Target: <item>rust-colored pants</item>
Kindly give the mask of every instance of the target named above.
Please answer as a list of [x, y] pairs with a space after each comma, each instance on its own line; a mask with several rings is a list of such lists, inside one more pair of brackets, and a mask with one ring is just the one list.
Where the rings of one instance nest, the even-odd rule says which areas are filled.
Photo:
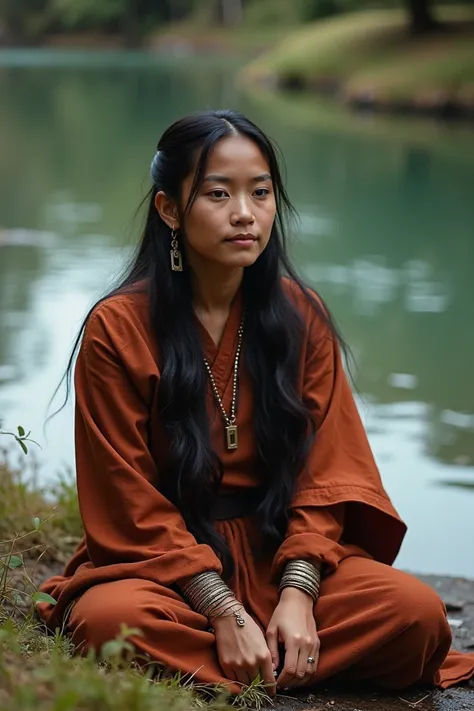
[[[320, 598], [314, 610], [321, 646], [318, 673], [318, 681], [333, 677], [354, 681], [367, 681], [384, 688], [397, 689], [418, 683], [435, 684], [444, 687], [470, 678], [474, 672], [474, 654], [464, 655], [450, 650], [451, 634], [443, 604], [435, 591], [410, 575], [369, 559], [353, 556], [343, 560], [336, 571], [322, 581]], [[197, 682], [230, 684], [222, 675], [216, 652], [214, 635], [209, 632], [207, 619], [196, 613], [173, 591], [142, 579], [125, 579], [94, 586], [86, 591], [76, 602], [70, 615], [68, 629], [72, 634], [74, 643], [82, 649], [97, 648], [117, 635], [121, 623], [142, 629], [143, 637], [132, 638], [139, 654], [144, 654], [170, 668], [193, 674]], [[245, 580], [236, 581], [234, 589], [250, 614], [265, 630], [277, 602], [277, 591], [268, 581], [264, 569], [259, 588], [248, 587]], [[231, 691], [238, 692], [235, 682], [230, 682]]]

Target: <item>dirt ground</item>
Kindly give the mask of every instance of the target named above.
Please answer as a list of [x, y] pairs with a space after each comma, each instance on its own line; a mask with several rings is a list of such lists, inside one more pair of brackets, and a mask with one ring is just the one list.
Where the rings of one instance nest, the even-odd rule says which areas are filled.
[[[333, 709], [337, 711], [408, 711], [412, 709], [419, 711], [474, 711], [474, 689], [462, 687], [443, 691], [432, 690], [428, 688], [412, 690], [391, 694], [384, 693], [369, 689], [343, 688], [329, 685], [311, 693], [299, 694], [295, 696], [279, 696], [274, 707], [283, 711], [327, 711]], [[453, 633], [453, 646], [461, 650], [474, 652], [474, 581], [447, 577], [427, 576], [417, 576], [436, 589], [447, 605], [448, 615]]]

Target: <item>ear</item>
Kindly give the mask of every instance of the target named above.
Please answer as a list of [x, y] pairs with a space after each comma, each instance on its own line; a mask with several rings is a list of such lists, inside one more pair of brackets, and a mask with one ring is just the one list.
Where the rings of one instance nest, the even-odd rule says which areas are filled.
[[178, 211], [176, 203], [166, 195], [163, 191], [158, 191], [155, 197], [155, 206], [162, 220], [173, 230], [177, 230], [179, 227]]

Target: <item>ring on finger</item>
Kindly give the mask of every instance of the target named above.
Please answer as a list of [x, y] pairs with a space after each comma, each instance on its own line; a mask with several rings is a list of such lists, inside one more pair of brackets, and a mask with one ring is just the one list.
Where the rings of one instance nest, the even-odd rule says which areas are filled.
[[307, 663], [311, 665], [315, 663], [315, 658], [311, 656], [309, 656], [307, 660]]

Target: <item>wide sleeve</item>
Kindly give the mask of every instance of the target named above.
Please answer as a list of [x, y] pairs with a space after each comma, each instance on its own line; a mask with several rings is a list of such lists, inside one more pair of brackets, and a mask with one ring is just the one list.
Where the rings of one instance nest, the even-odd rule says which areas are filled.
[[289, 560], [302, 559], [321, 564], [325, 568], [335, 569], [344, 554], [344, 549], [339, 543], [344, 525], [345, 503], [341, 503], [323, 507], [309, 506], [299, 506], [292, 509], [285, 539], [276, 554], [273, 563], [273, 577], [280, 576], [284, 567]]
[[146, 368], [146, 355], [140, 356], [140, 335], [136, 334], [135, 341], [124, 344], [119, 338], [114, 320], [109, 318], [106, 305], [92, 314], [87, 325], [75, 369], [76, 410], [75, 415], [75, 439], [78, 492], [88, 554], [94, 567], [122, 564], [128, 569], [128, 574], [169, 586], [186, 577], [208, 570], [221, 571], [220, 561], [209, 546], [199, 544], [187, 529], [180, 512], [157, 488], [158, 476], [157, 467], [149, 448], [150, 407], [130, 373], [128, 356], [142, 361]]
[[[354, 544], [378, 560], [388, 563], [392, 562], [401, 544], [406, 528], [393, 508], [381, 482], [380, 476], [343, 366], [339, 345], [325, 322], [313, 310], [306, 322], [307, 331], [301, 363], [299, 387], [301, 396], [309, 411], [315, 426], [316, 432], [305, 467], [299, 476], [290, 511], [290, 516], [285, 538], [275, 555], [273, 563], [273, 577], [278, 578], [288, 560], [299, 558], [319, 560], [331, 569], [335, 569], [346, 554], [345, 544]], [[384, 536], [380, 536], [380, 527], [384, 528]]]

